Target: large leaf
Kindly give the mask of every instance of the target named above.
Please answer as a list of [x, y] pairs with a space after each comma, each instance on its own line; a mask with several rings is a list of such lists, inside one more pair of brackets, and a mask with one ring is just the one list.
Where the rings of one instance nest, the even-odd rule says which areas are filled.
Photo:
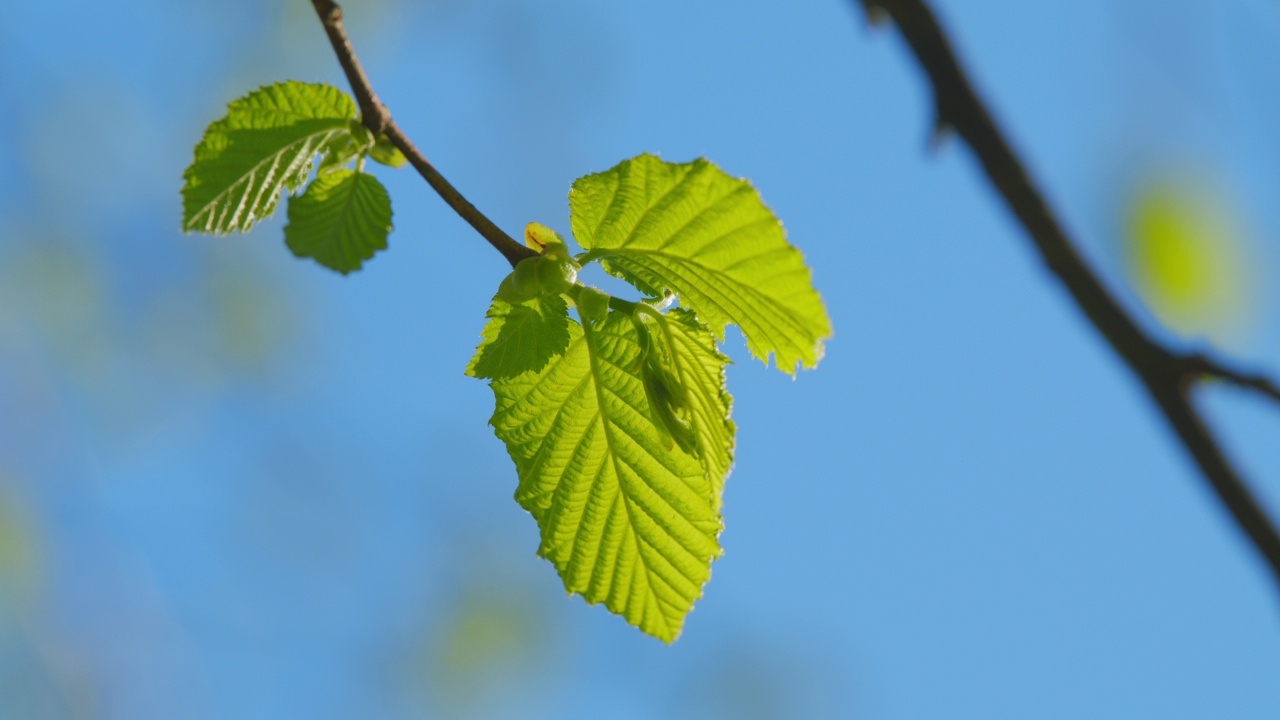
[[719, 510], [722, 477], [710, 479], [698, 459], [677, 447], [656, 427], [637, 368], [642, 360], [637, 331], [630, 318], [614, 311], [602, 322], [583, 325], [570, 321], [570, 343], [565, 351], [539, 371], [492, 381], [497, 406], [491, 422], [516, 464], [520, 480], [515, 499], [536, 518], [542, 532], [539, 554], [554, 563], [569, 592], [582, 594], [589, 603], [600, 603], [646, 632], [670, 643], [679, 635], [686, 616], [710, 575], [710, 562], [721, 553], [717, 539], [722, 526]]
[[487, 314], [489, 320], [483, 331], [483, 339], [467, 369], [466, 374], [478, 378], [511, 378], [525, 372], [542, 370], [552, 358], [561, 355], [569, 344], [569, 321], [566, 302], [559, 295], [542, 295], [515, 306], [495, 297]]
[[340, 169], [320, 176], [308, 186], [304, 194], [292, 200], [288, 208], [289, 223], [285, 229], [286, 244], [297, 257], [311, 257], [324, 266], [344, 274], [357, 270], [378, 251], [387, 248], [387, 237], [392, 228], [392, 209], [387, 191], [376, 178], [368, 174], [347, 169]]
[[580, 260], [602, 259], [607, 270], [655, 296], [668, 287], [722, 339], [726, 324], [739, 325], [753, 354], [766, 362], [772, 352], [780, 369], [793, 374], [796, 366], [814, 367], [823, 354], [823, 340], [831, 335], [831, 324], [800, 253], [787, 242], [781, 225], [747, 181], [731, 177], [704, 158], [685, 164], [667, 163], [647, 153], [623, 162], [610, 170], [576, 180], [570, 194], [573, 235], [588, 252]]
[[331, 86], [290, 81], [264, 87], [230, 103], [226, 116], [210, 125], [195, 151], [194, 161], [185, 172], [183, 230], [220, 234], [248, 230], [254, 223], [271, 215], [283, 190], [296, 190], [308, 178], [316, 153], [349, 132], [348, 121], [356, 116], [356, 104], [344, 93]]

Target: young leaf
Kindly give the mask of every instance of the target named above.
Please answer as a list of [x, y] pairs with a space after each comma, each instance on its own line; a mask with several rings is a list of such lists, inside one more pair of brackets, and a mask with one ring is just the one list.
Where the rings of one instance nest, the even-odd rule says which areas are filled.
[[694, 453], [701, 463], [708, 479], [712, 482], [712, 500], [719, 509], [725, 480], [731, 468], [735, 443], [736, 424], [730, 419], [732, 400], [725, 386], [725, 367], [730, 360], [719, 352], [710, 329], [699, 321], [694, 313], [676, 308], [663, 316], [663, 320], [650, 330], [654, 338], [653, 349], [657, 360], [684, 389], [685, 418], [691, 426], [695, 438]]
[[324, 174], [341, 168], [348, 167], [352, 161], [371, 153], [375, 145], [375, 139], [371, 132], [357, 119], [352, 119], [347, 122], [348, 133], [343, 134], [321, 147], [320, 152], [324, 157], [317, 170], [317, 174]]
[[317, 175], [323, 175], [333, 171], [349, 167], [352, 161], [356, 160], [364, 150], [350, 135], [343, 134], [321, 147], [320, 152], [323, 158], [317, 169]]
[[520, 304], [512, 305], [495, 296], [487, 315], [489, 320], [483, 331], [483, 339], [465, 373], [476, 378], [511, 378], [526, 372], [542, 370], [551, 359], [562, 354], [569, 345], [570, 337], [566, 302], [559, 295], [540, 295]]
[[377, 162], [395, 168], [400, 168], [407, 164], [408, 160], [398, 148], [394, 146], [386, 136], [380, 136], [370, 150], [369, 156]]
[[284, 230], [287, 245], [297, 257], [311, 257], [324, 266], [345, 274], [357, 270], [378, 251], [387, 248], [386, 238], [391, 230], [392, 211], [388, 194], [379, 181], [371, 175], [347, 169], [340, 169], [320, 176], [308, 186], [305, 193], [291, 201], [288, 208], [289, 223]]
[[356, 116], [356, 105], [346, 94], [330, 86], [289, 81], [265, 87], [231, 103], [226, 116], [210, 125], [195, 151], [194, 161], [185, 172], [183, 230], [220, 234], [247, 230], [256, 222], [270, 216], [283, 190], [297, 190], [309, 175], [315, 155], [332, 142], [349, 133], [348, 122]]
[[719, 496], [723, 478], [710, 479], [698, 460], [670, 443], [655, 425], [642, 383], [635, 370], [642, 358], [637, 330], [628, 316], [612, 311], [603, 322], [582, 325], [569, 320], [570, 342], [565, 352], [538, 371], [492, 381], [497, 406], [491, 422], [515, 463], [520, 480], [515, 499], [537, 519], [541, 533], [540, 555], [556, 566], [569, 593], [581, 593], [588, 602], [600, 603], [649, 634], [671, 643], [679, 636], [685, 618], [710, 576], [710, 562], [721, 554], [717, 539], [722, 526]]
[[647, 153], [621, 163], [609, 171], [584, 177], [575, 182], [570, 194], [573, 236], [587, 251], [579, 260], [602, 260], [606, 270], [656, 297], [667, 287], [723, 340], [726, 324], [738, 324], [753, 355], [767, 362], [772, 352], [780, 369], [793, 374], [797, 363], [812, 368], [822, 356], [822, 342], [831, 335], [831, 324], [799, 251], [787, 243], [782, 226], [747, 181], [731, 177], [704, 158], [685, 164], [667, 163]]

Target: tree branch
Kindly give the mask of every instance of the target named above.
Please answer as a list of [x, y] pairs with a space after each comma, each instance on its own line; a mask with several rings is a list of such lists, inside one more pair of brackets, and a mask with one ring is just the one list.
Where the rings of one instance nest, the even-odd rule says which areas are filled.
[[1200, 353], [1184, 357], [1188, 372], [1199, 376], [1218, 379], [1239, 387], [1255, 391], [1280, 403], [1280, 387], [1272, 380], [1264, 375], [1246, 372], [1229, 367], [1223, 362]]
[[313, 6], [324, 28], [339, 62], [357, 99], [363, 124], [376, 136], [384, 135], [400, 150], [419, 173], [446, 203], [514, 266], [522, 259], [535, 256], [536, 252], [517, 242], [482, 213], [439, 173], [392, 119], [389, 111], [377, 97], [345, 31], [342, 8], [332, 0], [312, 0]]
[[1238, 373], [1198, 355], [1182, 356], [1154, 341], [1122, 307], [1080, 255], [972, 87], [936, 17], [923, 0], [858, 0], [874, 22], [887, 16], [895, 23], [931, 82], [939, 127], [953, 127], [972, 149], [988, 177], [1022, 225], [1049, 271], [1061, 282], [1081, 310], [1147, 388], [1176, 435], [1197, 464], [1208, 483], [1269, 566], [1274, 580], [1280, 584], [1280, 535], [1220, 447], [1191, 401], [1192, 386], [1209, 375], [1280, 399], [1276, 386], [1264, 378]]

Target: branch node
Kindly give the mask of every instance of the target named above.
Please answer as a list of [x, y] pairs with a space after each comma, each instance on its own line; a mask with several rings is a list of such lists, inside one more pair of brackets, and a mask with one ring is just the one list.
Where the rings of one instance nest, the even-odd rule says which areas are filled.
[[1193, 353], [1179, 357], [1181, 370], [1190, 382], [1199, 381], [1208, 378], [1216, 379], [1241, 388], [1254, 391], [1272, 400], [1280, 402], [1280, 385], [1268, 377], [1260, 373], [1244, 371], [1230, 367], [1222, 361], [1215, 359], [1204, 353]]

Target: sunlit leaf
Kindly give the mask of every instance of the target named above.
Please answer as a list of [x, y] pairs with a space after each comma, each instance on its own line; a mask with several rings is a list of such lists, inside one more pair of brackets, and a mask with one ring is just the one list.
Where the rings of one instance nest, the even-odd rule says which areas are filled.
[[747, 181], [731, 177], [704, 158], [683, 164], [669, 163], [647, 154], [623, 162], [608, 171], [576, 180], [569, 196], [575, 241], [588, 250], [581, 261], [602, 260], [605, 269], [657, 297], [667, 287], [722, 339], [726, 324], [740, 326], [752, 354], [766, 362], [772, 352], [778, 368], [792, 374], [797, 366], [812, 367], [822, 358], [824, 340], [832, 334], [830, 322], [800, 252], [787, 242], [782, 225]]
[[392, 213], [389, 196], [378, 180], [371, 175], [342, 168], [318, 177], [303, 194], [290, 202], [288, 210], [289, 222], [285, 229], [286, 244], [298, 257], [311, 257], [324, 266], [345, 274], [357, 270], [378, 251], [387, 248], [387, 237], [391, 230]]
[[719, 555], [721, 478], [710, 478], [699, 460], [671, 443], [656, 425], [637, 368], [642, 358], [637, 329], [630, 318], [614, 311], [603, 323], [569, 324], [571, 340], [565, 352], [540, 371], [492, 381], [497, 406], [491, 422], [515, 462], [520, 480], [515, 499], [536, 518], [542, 535], [539, 553], [557, 568], [568, 591], [581, 594], [590, 603], [602, 603], [644, 631], [670, 643], [680, 634], [685, 618], [709, 578], [711, 561]]
[[566, 302], [558, 295], [543, 295], [516, 306], [495, 297], [487, 314], [489, 321], [483, 330], [483, 340], [467, 369], [467, 375], [482, 378], [509, 378], [531, 371], [540, 371], [554, 357], [561, 355], [569, 344], [569, 321]]
[[356, 106], [348, 95], [330, 86], [289, 81], [264, 87], [229, 104], [227, 115], [211, 124], [195, 150], [194, 162], [185, 170], [183, 230], [219, 234], [248, 230], [255, 223], [271, 215], [283, 191], [295, 191], [307, 180], [317, 153], [340, 144], [343, 137], [350, 134], [349, 121], [355, 117]]

